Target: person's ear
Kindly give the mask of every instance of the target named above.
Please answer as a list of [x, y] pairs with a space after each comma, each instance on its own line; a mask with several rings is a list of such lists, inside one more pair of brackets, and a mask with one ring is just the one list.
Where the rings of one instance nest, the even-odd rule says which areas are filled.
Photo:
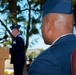
[[47, 33], [51, 30], [51, 26], [49, 22], [47, 24]]

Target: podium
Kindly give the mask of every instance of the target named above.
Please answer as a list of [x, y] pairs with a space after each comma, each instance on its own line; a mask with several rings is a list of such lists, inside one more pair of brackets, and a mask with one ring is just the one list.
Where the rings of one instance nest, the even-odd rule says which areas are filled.
[[9, 59], [9, 48], [5, 47], [0, 47], [0, 75], [4, 75], [5, 63], [5, 61], [8, 57]]

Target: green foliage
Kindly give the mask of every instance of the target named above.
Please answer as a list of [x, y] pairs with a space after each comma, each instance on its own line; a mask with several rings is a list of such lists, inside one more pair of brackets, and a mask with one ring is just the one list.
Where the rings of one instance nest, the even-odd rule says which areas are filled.
[[7, 40], [3, 43], [4, 47], [7, 47], [9, 45], [10, 47], [10, 45], [12, 41], [13, 40]]
[[[7, 14], [6, 20], [5, 18], [3, 22], [6, 22], [2, 24], [5, 28], [7, 30], [10, 23], [11, 25], [20, 23], [21, 25], [21, 22], [24, 26], [23, 29], [24, 29], [23, 33], [25, 33], [26, 41], [27, 39], [26, 44], [26, 50], [28, 47], [29, 41], [29, 37], [33, 35], [31, 34], [39, 34], [39, 31], [37, 27], [37, 24], [41, 25], [41, 13], [40, 15], [41, 11], [41, 6], [44, 1], [45, 0], [27, 0], [27, 3], [23, 2], [23, 0], [2, 0], [1, 6], [0, 7], [1, 7], [0, 12], [2, 15]], [[5, 42], [4, 44], [6, 47], [6, 44], [9, 44]], [[11, 35], [10, 31], [9, 34]], [[25, 14], [27, 14], [27, 18], [26, 15]], [[7, 23], [7, 27], [6, 25]]]
[[75, 2], [76, 4], [76, 0], [72, 0], [73, 5]]
[[[2, 0], [2, 3], [0, 7], [1, 7], [0, 12], [2, 15], [7, 14], [6, 20], [5, 18], [4, 21], [3, 21], [6, 27], [4, 28], [7, 30], [10, 23], [12, 25], [15, 24], [19, 23], [17, 24], [21, 23], [20, 24], [22, 23], [24, 26], [23, 27], [24, 31], [21, 33], [24, 33], [25, 36], [27, 41], [26, 40], [26, 44], [25, 48], [27, 49], [29, 44], [29, 37], [33, 35], [34, 34], [39, 34], [39, 28], [38, 30], [37, 25], [38, 23], [41, 27], [41, 20], [42, 8], [41, 10], [42, 6], [42, 4], [47, 0], [27, 0], [27, 3], [23, 2], [23, 0]], [[75, 9], [73, 6], [74, 12], [74, 18], [76, 15], [76, 10], [75, 12], [76, 8], [75, 6]], [[74, 6], [75, 4], [76, 7], [75, 2], [76, 4], [76, 0], [72, 0]], [[12, 34], [10, 33], [9, 33], [10, 35]], [[6, 44], [7, 43], [3, 44], [6, 45]], [[76, 22], [76, 17], [75, 20]]]
[[35, 58], [37, 54], [36, 52], [32, 52], [29, 56], [29, 58]]
[[31, 50], [32, 49], [28, 50], [27, 50], [26, 54], [27, 58], [30, 58], [35, 59], [40, 53], [44, 51], [43, 49], [37, 49], [33, 50], [35, 49]]

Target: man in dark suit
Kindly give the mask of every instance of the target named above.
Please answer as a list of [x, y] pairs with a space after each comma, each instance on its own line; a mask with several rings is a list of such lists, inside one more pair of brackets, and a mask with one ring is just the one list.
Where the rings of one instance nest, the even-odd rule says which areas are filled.
[[24, 45], [24, 41], [21, 35], [20, 34], [19, 30], [20, 26], [21, 25], [15, 25], [10, 27], [12, 30], [12, 34], [14, 37], [13, 41], [12, 42], [12, 48], [10, 48], [11, 58], [11, 63], [13, 64], [14, 68], [14, 75], [23, 75], [23, 69], [25, 61], [25, 54]]
[[44, 51], [34, 60], [29, 69], [28, 75], [71, 75], [71, 69], [70, 64], [71, 66], [70, 61], [71, 55], [73, 51], [76, 47], [76, 38], [75, 34], [71, 33], [73, 32], [73, 20], [72, 5], [71, 0], [46, 0], [46, 1], [43, 5], [43, 6], [42, 10], [43, 8], [42, 24], [42, 35], [45, 43], [51, 45], [49, 48]]

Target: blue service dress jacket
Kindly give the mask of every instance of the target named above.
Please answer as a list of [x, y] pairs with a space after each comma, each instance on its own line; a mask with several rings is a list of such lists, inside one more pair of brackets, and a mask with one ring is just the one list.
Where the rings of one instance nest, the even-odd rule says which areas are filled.
[[44, 51], [39, 55], [38, 56], [33, 62], [30, 67], [29, 70], [28, 75], [71, 75], [71, 69], [70, 64], [71, 66], [70, 61], [71, 55], [73, 51], [76, 47], [76, 36], [73, 34], [70, 34], [63, 36], [58, 39], [53, 45], [46, 50]]
[[25, 54], [24, 45], [24, 41], [20, 34], [19, 34], [13, 39], [12, 43], [12, 47], [10, 48], [11, 58], [11, 63], [14, 63], [12, 64], [17, 63], [24, 63], [25, 61]]

